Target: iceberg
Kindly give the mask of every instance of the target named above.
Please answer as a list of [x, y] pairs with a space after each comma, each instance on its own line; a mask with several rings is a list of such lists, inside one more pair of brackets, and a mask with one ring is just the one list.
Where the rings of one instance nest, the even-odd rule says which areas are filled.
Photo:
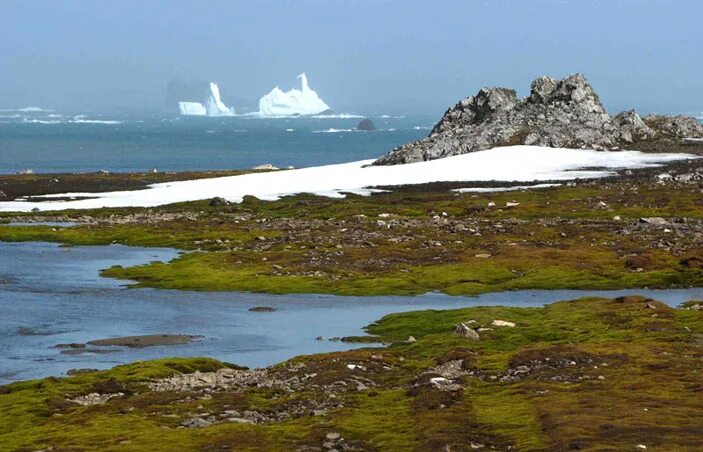
[[187, 101], [179, 102], [180, 115], [191, 116], [207, 116], [211, 117], [232, 116], [235, 114], [234, 108], [227, 107], [221, 99], [218, 85], [214, 82], [210, 82], [209, 87], [205, 94], [205, 98], [204, 103]]
[[215, 116], [231, 116], [235, 114], [234, 109], [228, 107], [222, 102], [218, 85], [214, 82], [210, 82], [209, 93], [205, 105], [207, 116], [217, 117]]
[[179, 102], [179, 109], [181, 115], [192, 116], [206, 116], [207, 112], [203, 104], [196, 102]]
[[277, 86], [259, 100], [259, 114], [262, 116], [281, 116], [304, 115], [316, 115], [330, 109], [328, 105], [320, 98], [316, 92], [309, 87], [307, 78], [304, 72], [297, 77], [301, 80], [301, 89], [294, 89], [284, 92]]

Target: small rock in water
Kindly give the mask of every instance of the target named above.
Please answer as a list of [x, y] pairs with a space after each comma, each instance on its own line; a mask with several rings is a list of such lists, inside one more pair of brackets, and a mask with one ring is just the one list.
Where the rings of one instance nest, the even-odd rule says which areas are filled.
[[365, 118], [360, 121], [356, 127], [356, 130], [365, 131], [373, 131], [377, 129], [371, 120], [367, 118]]
[[256, 306], [249, 308], [249, 311], [254, 312], [275, 312], [276, 310], [275, 308], [267, 306]]

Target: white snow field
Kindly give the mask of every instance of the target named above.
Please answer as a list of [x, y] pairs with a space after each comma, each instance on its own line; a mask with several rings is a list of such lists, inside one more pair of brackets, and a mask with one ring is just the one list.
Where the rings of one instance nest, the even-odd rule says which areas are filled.
[[211, 117], [234, 116], [235, 112], [234, 109], [226, 106], [221, 99], [218, 85], [214, 82], [210, 82], [209, 87], [205, 94], [204, 103], [194, 102], [179, 102], [180, 114], [186, 116], [207, 116]]
[[[33, 202], [24, 201], [0, 202], [0, 211], [14, 211], [84, 209], [107, 207], [149, 207], [173, 203], [221, 197], [233, 202], [240, 202], [245, 195], [251, 195], [263, 200], [276, 200], [283, 196], [301, 193], [310, 193], [331, 197], [344, 197], [344, 192], [367, 195], [377, 191], [371, 187], [419, 184], [432, 182], [505, 181], [533, 182], [538, 181], [602, 177], [614, 174], [613, 169], [646, 167], [677, 160], [698, 158], [688, 154], [649, 154], [636, 151], [621, 151], [613, 152], [530, 146], [525, 145], [498, 148], [424, 162], [390, 166], [368, 166], [374, 160], [368, 160], [339, 164], [281, 171], [259, 172], [236, 176], [155, 184], [143, 190], [97, 193], [72, 193], [49, 195], [45, 198], [72, 198], [91, 197], [86, 199]], [[602, 168], [593, 171], [587, 168]]]
[[297, 76], [301, 81], [301, 89], [299, 90], [294, 88], [288, 91], [284, 92], [277, 86], [259, 100], [259, 116], [275, 117], [298, 115], [316, 115], [330, 109], [329, 106], [320, 98], [316, 92], [309, 87], [307, 78], [305, 72]]

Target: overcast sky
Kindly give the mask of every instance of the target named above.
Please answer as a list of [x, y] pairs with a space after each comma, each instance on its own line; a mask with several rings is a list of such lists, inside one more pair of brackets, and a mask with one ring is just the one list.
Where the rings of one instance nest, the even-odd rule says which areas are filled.
[[703, 111], [703, 0], [516, 0], [512, 1], [466, 0], [328, 0], [190, 1], [168, 0], [70, 1], [0, 0], [0, 108], [34, 105], [75, 110], [156, 110], [164, 108], [166, 84], [171, 80], [217, 81], [226, 99], [248, 99], [253, 102], [277, 84], [286, 89], [293, 86], [297, 74], [306, 70], [312, 87], [338, 112], [438, 112], [485, 86], [507, 85], [526, 95], [531, 79], [543, 74], [559, 77], [575, 72], [584, 72], [610, 111], [633, 107], [643, 111]]

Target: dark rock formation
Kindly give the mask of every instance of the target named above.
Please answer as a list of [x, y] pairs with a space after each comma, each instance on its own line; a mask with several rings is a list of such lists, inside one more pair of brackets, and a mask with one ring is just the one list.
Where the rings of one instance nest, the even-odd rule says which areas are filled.
[[211, 207], [219, 207], [226, 206], [230, 204], [230, 202], [225, 199], [221, 197], [214, 197], [209, 201], [208, 205]]
[[356, 130], [365, 131], [373, 131], [377, 129], [371, 120], [367, 118], [365, 118], [360, 121], [356, 127]]
[[575, 74], [561, 80], [543, 76], [532, 82], [530, 95], [523, 99], [518, 99], [514, 90], [503, 88], [483, 88], [474, 96], [464, 99], [448, 110], [426, 138], [400, 146], [376, 161], [375, 165], [398, 164], [429, 160], [483, 150], [495, 147], [525, 144], [555, 147], [602, 149], [634, 148], [635, 144], [660, 140], [680, 144], [684, 137], [703, 137], [703, 128], [694, 118], [653, 115], [642, 118], [633, 110], [611, 116], [606, 112], [597, 95], [582, 74]]

